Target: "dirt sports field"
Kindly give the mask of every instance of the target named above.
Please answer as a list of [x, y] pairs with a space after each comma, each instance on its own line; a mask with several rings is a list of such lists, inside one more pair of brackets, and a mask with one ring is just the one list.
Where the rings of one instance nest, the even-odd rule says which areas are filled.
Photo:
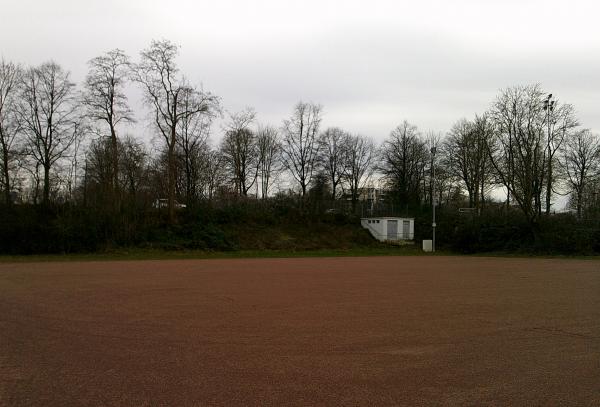
[[511, 405], [534, 406], [600, 406], [600, 265], [599, 261], [445, 257], [374, 257], [370, 258], [337, 258], [202, 260], [0, 264], [0, 405], [5, 406], [368, 406], [401, 405], [412, 406]]

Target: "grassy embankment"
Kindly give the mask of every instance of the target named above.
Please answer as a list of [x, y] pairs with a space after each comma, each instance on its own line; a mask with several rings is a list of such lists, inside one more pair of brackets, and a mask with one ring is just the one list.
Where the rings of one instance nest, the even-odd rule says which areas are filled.
[[185, 259], [289, 257], [373, 256], [418, 255], [423, 253], [417, 245], [396, 246], [379, 242], [372, 238], [368, 231], [355, 224], [333, 224], [315, 223], [302, 225], [298, 224], [272, 225], [234, 225], [228, 224], [199, 229], [193, 233], [170, 233], [158, 236], [154, 239], [138, 246], [128, 247], [111, 246], [93, 252], [16, 255], [0, 255], [0, 262], [55, 261], [137, 260], [168, 259]]

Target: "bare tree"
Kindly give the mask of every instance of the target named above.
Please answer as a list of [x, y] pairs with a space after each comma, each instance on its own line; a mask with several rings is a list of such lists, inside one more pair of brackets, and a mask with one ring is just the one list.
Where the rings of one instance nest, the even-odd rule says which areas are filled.
[[375, 154], [375, 147], [371, 139], [358, 135], [356, 136], [350, 136], [347, 140], [345, 157], [345, 161], [343, 169], [343, 176], [348, 185], [351, 196], [352, 206], [353, 211], [355, 210], [359, 197], [360, 190], [368, 179], [372, 173], [372, 166]]
[[211, 148], [210, 148], [205, 151], [205, 155], [202, 161], [204, 164], [200, 178], [201, 182], [201, 186], [203, 193], [203, 197], [209, 201], [213, 201], [220, 189], [227, 181], [227, 172], [225, 168], [224, 158], [220, 150]]
[[2, 177], [0, 180], [0, 185], [4, 192], [4, 199], [7, 205], [11, 205], [12, 173], [13, 165], [17, 157], [17, 136], [20, 131], [20, 123], [17, 112], [17, 100], [21, 78], [22, 71], [19, 66], [3, 60], [0, 61], [0, 143], [1, 153], [0, 157], [2, 169]]
[[[182, 158], [182, 166], [184, 178], [184, 185], [186, 200], [188, 204], [198, 199], [199, 193], [199, 182], [200, 172], [203, 165], [202, 161], [205, 157], [205, 152], [208, 148], [208, 141], [210, 134], [210, 129], [215, 115], [208, 111], [207, 114], [199, 114], [186, 116], [181, 119], [178, 124], [178, 133], [177, 142]], [[194, 100], [194, 95], [188, 92], [184, 92], [182, 102], [184, 110], [190, 110]]]
[[117, 127], [120, 123], [129, 123], [134, 121], [133, 113], [128, 104], [124, 89], [130, 70], [130, 64], [129, 59], [125, 53], [118, 49], [114, 49], [101, 56], [94, 58], [88, 62], [89, 70], [84, 82], [85, 90], [83, 97], [83, 102], [87, 109], [88, 118], [96, 122], [101, 122], [106, 125], [110, 142], [112, 175], [108, 181], [111, 190], [107, 191], [112, 197], [115, 204], [119, 204], [119, 161]]
[[281, 146], [279, 140], [279, 135], [276, 128], [268, 126], [260, 126], [257, 133], [257, 143], [259, 167], [259, 172], [261, 187], [261, 193], [262, 199], [265, 199], [268, 195], [273, 175], [279, 168]]
[[344, 169], [346, 149], [350, 140], [350, 135], [342, 129], [336, 127], [332, 127], [325, 130], [320, 136], [318, 140], [319, 146], [319, 161], [325, 172], [326, 173], [332, 188], [332, 199], [335, 200], [337, 196], [337, 188], [342, 180]]
[[102, 205], [103, 207], [108, 202], [112, 201], [113, 197], [110, 193], [112, 188], [111, 180], [113, 175], [112, 154], [112, 147], [110, 138], [100, 137], [91, 142], [86, 153], [85, 176], [86, 204]]
[[123, 137], [120, 143], [120, 152], [119, 156], [120, 172], [122, 180], [121, 182], [125, 187], [129, 194], [131, 199], [135, 200], [141, 186], [145, 183], [147, 175], [146, 170], [148, 158], [148, 153], [143, 143], [137, 141], [130, 135]]
[[[113, 197], [110, 193], [112, 189], [113, 164], [112, 157], [113, 148], [111, 138], [99, 137], [90, 143], [86, 154], [84, 183], [86, 203], [102, 203], [104, 207], [107, 201], [111, 201]], [[123, 202], [132, 203], [136, 201], [139, 193], [147, 184], [148, 153], [144, 144], [135, 140], [130, 134], [118, 139], [120, 189], [123, 193]]]
[[545, 153], [546, 159], [546, 188], [545, 211], [546, 215], [550, 215], [552, 195], [554, 191], [554, 185], [557, 180], [554, 171], [556, 156], [566, 138], [570, 136], [572, 132], [579, 124], [575, 116], [575, 110], [573, 106], [569, 104], [559, 104], [558, 101], [552, 101], [551, 104], [544, 104], [544, 110], [548, 113], [545, 115], [548, 132], [546, 139], [546, 149]]
[[496, 129], [489, 149], [491, 162], [497, 175], [508, 192], [507, 196], [514, 199], [530, 224], [535, 225], [541, 213], [542, 192], [545, 185], [547, 152], [544, 125], [545, 121], [542, 106], [542, 99], [543, 93], [539, 85], [532, 85], [509, 88], [502, 91], [493, 105], [490, 113]]
[[600, 136], [593, 134], [590, 130], [586, 129], [577, 132], [571, 137], [567, 139], [562, 149], [562, 164], [567, 175], [567, 183], [575, 198], [578, 219], [581, 218], [584, 205], [584, 194], [591, 180], [600, 174]]
[[19, 114], [27, 140], [26, 152], [43, 170], [43, 203], [48, 204], [50, 197], [51, 171], [56, 163], [67, 156], [71, 147], [82, 131], [82, 123], [77, 115], [76, 104], [74, 98], [74, 84], [70, 81], [68, 72], [54, 62], [47, 62], [38, 67], [28, 69], [23, 76], [23, 82], [20, 98]]
[[472, 123], [465, 119], [459, 119], [452, 127], [444, 143], [444, 156], [448, 169], [460, 180], [467, 192], [469, 197], [469, 206], [473, 208], [475, 199], [475, 191], [477, 190], [476, 173], [477, 166], [473, 157], [473, 145], [474, 133]]
[[85, 152], [82, 145], [84, 141], [84, 137], [76, 137], [70, 150], [68, 160], [66, 160], [66, 166], [61, 172], [64, 176], [63, 182], [66, 187], [65, 199], [72, 203], [76, 197], [77, 188], [80, 182], [81, 174], [81, 161], [85, 162]]
[[489, 185], [490, 177], [489, 148], [488, 143], [493, 133], [493, 129], [486, 115], [476, 117], [473, 122], [462, 119], [455, 123], [444, 143], [444, 150], [446, 162], [451, 173], [461, 180], [468, 194], [469, 200], [469, 207], [480, 209], [484, 200], [484, 195]]
[[[438, 180], [442, 174], [440, 168], [443, 161], [435, 159], [436, 156], [432, 153], [435, 149], [438, 153], [440, 150], [442, 136], [441, 133], [429, 130], [425, 137], [425, 151], [428, 157], [429, 168], [422, 166], [423, 173], [422, 177], [423, 191], [422, 193], [423, 201], [429, 202], [430, 207], [433, 203], [436, 195], [439, 197], [441, 190], [433, 187], [438, 187]], [[431, 170], [435, 164], [435, 171]]]
[[255, 120], [256, 114], [253, 109], [249, 108], [238, 113], [230, 114], [230, 119], [226, 126], [225, 135], [221, 144], [221, 152], [226, 163], [231, 172], [233, 182], [237, 193], [241, 195], [247, 196], [249, 191], [255, 183], [257, 179], [260, 164], [258, 147], [256, 141], [256, 135], [250, 127]]
[[283, 122], [283, 134], [282, 153], [283, 163], [290, 172], [295, 180], [299, 183], [303, 199], [306, 194], [308, 186], [312, 178], [318, 154], [318, 150], [317, 135], [321, 121], [322, 111], [322, 106], [311, 103], [307, 103], [299, 102], [294, 108], [292, 116]]
[[224, 169], [223, 158], [220, 151], [216, 150], [211, 150], [208, 154], [206, 164], [205, 196], [210, 200], [213, 200], [217, 192], [227, 178], [227, 175]]
[[486, 201], [486, 194], [490, 194], [493, 189], [496, 185], [495, 180], [494, 169], [490, 159], [489, 151], [495, 132], [494, 124], [487, 112], [482, 115], [476, 115], [473, 124], [473, 129], [476, 139], [475, 156], [478, 167], [477, 176], [479, 183], [479, 192], [476, 200], [478, 203], [477, 208], [483, 208]]
[[427, 151], [426, 143], [422, 140], [419, 132], [416, 126], [404, 121], [391, 132], [390, 136], [384, 143], [381, 153], [381, 159], [380, 170], [391, 186], [398, 194], [398, 200], [402, 205], [415, 204], [419, 204], [421, 200], [420, 186], [424, 178], [424, 173], [428, 160], [429, 155]]
[[[159, 133], [165, 141], [167, 156], [167, 168], [168, 178], [167, 182], [169, 219], [171, 223], [175, 220], [176, 162], [175, 150], [177, 142], [177, 130], [181, 120], [199, 114], [205, 114], [219, 109], [219, 99], [211, 94], [199, 90], [188, 84], [184, 78], [180, 76], [175, 60], [178, 54], [178, 47], [166, 39], [161, 41], [152, 41], [151, 46], [141, 52], [141, 59], [134, 69], [134, 78], [142, 87], [144, 91], [146, 104], [151, 107], [154, 124]], [[187, 97], [190, 102], [188, 105], [183, 103]]]

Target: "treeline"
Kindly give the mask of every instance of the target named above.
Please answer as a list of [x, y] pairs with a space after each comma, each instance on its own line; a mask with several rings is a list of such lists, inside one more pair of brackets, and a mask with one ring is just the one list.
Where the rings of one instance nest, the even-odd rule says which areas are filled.
[[[545, 94], [538, 84], [502, 89], [487, 111], [471, 119], [459, 119], [446, 135], [422, 131], [405, 120], [395, 128], [380, 146], [368, 137], [336, 127], [322, 128], [323, 108], [320, 104], [299, 102], [281, 123], [260, 123], [253, 108], [227, 113], [219, 97], [188, 81], [177, 65], [178, 47], [169, 41], [153, 41], [134, 61], [121, 50], [114, 50], [88, 61], [89, 71], [80, 87], [71, 81], [69, 72], [53, 61], [29, 68], [3, 60], [0, 64], [0, 124], [2, 215], [1, 243], [3, 252], [69, 251], [96, 250], [106, 245], [137, 245], [150, 241], [175, 239], [193, 229], [208, 230], [234, 210], [236, 222], [276, 218], [281, 222], [307, 223], [346, 215], [393, 214], [422, 217], [420, 235], [428, 233], [427, 218], [434, 201], [452, 229], [447, 231], [448, 245], [460, 250], [456, 243], [470, 237], [471, 250], [494, 250], [492, 243], [473, 249], [474, 230], [483, 231], [489, 218], [509, 228], [517, 224], [534, 240], [544, 239], [546, 220], [554, 215], [557, 196], [566, 195], [575, 221], [594, 236], [600, 212], [600, 137], [579, 124], [574, 107]], [[148, 115], [136, 118], [125, 94], [130, 85], [141, 89]], [[158, 142], [154, 149], [123, 129], [139, 120]], [[210, 138], [218, 120], [222, 120], [220, 142], [216, 146]], [[204, 239], [200, 246], [223, 248]], [[493, 237], [500, 225], [484, 231]], [[460, 213], [468, 213], [468, 223]]]

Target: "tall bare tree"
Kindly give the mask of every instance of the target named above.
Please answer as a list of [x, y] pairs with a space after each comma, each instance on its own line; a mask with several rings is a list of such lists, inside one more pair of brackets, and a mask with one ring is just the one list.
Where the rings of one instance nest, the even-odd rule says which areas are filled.
[[204, 197], [210, 201], [214, 199], [219, 188], [223, 185], [227, 178], [227, 174], [225, 170], [224, 158], [220, 151], [215, 149], [210, 149], [206, 151], [205, 159], [203, 161], [204, 165], [201, 177], [204, 191]]
[[256, 134], [250, 127], [254, 122], [256, 115], [253, 109], [249, 108], [237, 113], [230, 114], [230, 119], [226, 126], [225, 134], [221, 144], [221, 151], [225, 161], [231, 172], [233, 183], [238, 194], [247, 196], [249, 191], [255, 183], [257, 179], [260, 164], [258, 147], [256, 141]]
[[51, 171], [56, 163], [67, 156], [72, 145], [81, 134], [83, 127], [77, 112], [77, 107], [74, 95], [74, 84], [70, 81], [68, 72], [55, 62], [47, 62], [38, 67], [29, 68], [23, 75], [20, 99], [19, 113], [26, 138], [26, 152], [43, 171], [43, 203], [48, 204], [50, 197]]
[[19, 66], [1, 59], [0, 64], [0, 138], [2, 177], [0, 180], [0, 186], [3, 190], [5, 203], [9, 206], [12, 202], [11, 196], [12, 182], [12, 168], [17, 156], [17, 137], [20, 131], [20, 123], [17, 112], [17, 100], [21, 78], [22, 71]]
[[85, 176], [86, 202], [86, 204], [99, 205], [103, 207], [115, 197], [111, 194], [112, 186], [111, 182], [113, 177], [112, 152], [112, 147], [110, 138], [100, 137], [91, 142], [86, 153]]
[[562, 149], [562, 164], [567, 175], [567, 184], [573, 195], [577, 211], [577, 217], [581, 219], [584, 205], [584, 194], [592, 179], [600, 175], [600, 136], [593, 134], [590, 130], [586, 129], [577, 132], [566, 140]]
[[[101, 203], [103, 207], [110, 207], [105, 203], [114, 199], [110, 193], [112, 189], [113, 166], [112, 145], [110, 138], [104, 137], [98, 137], [90, 143], [86, 153], [84, 184], [86, 199], [86, 203], [97, 204]], [[120, 189], [122, 193], [123, 202], [132, 204], [136, 202], [142, 189], [148, 186], [148, 153], [144, 144], [130, 135], [126, 135], [118, 139]]]
[[[438, 188], [438, 180], [441, 179], [442, 171], [440, 172], [442, 161], [436, 158], [439, 154], [440, 150], [442, 137], [441, 133], [429, 130], [427, 133], [424, 140], [426, 149], [426, 153], [428, 157], [429, 167], [423, 167], [423, 193], [422, 191], [423, 201], [428, 201], [430, 206], [433, 205], [435, 198], [440, 196], [440, 188]], [[435, 171], [432, 170], [435, 165]], [[436, 150], [436, 154], [432, 153]]]
[[[199, 114], [205, 114], [219, 109], [219, 99], [211, 94], [200, 90], [192, 86], [181, 76], [175, 60], [178, 54], [178, 46], [167, 40], [153, 41], [149, 47], [141, 52], [141, 60], [134, 68], [134, 78], [142, 87], [144, 91], [146, 104], [151, 108], [154, 124], [166, 144], [168, 178], [167, 182], [169, 219], [172, 224], [175, 219], [176, 163], [175, 149], [177, 142], [177, 134], [178, 126], [181, 120]], [[187, 98], [191, 101], [188, 105], [182, 102]]]
[[422, 139], [416, 126], [404, 121], [391, 132], [390, 136], [384, 143], [381, 153], [381, 161], [379, 169], [387, 180], [390, 185], [397, 193], [397, 198], [400, 204], [404, 205], [415, 204], [420, 204], [422, 197], [420, 191], [421, 184], [424, 178], [424, 173], [429, 157], [426, 144]]
[[477, 200], [479, 203], [478, 208], [483, 208], [486, 201], [486, 194], [490, 193], [496, 185], [494, 171], [489, 155], [490, 145], [493, 139], [495, 130], [493, 121], [487, 112], [481, 115], [476, 115], [473, 124], [473, 129], [477, 141], [475, 150], [476, 152], [475, 156], [478, 164], [478, 172], [477, 176], [479, 183], [479, 191]]
[[546, 124], [548, 131], [546, 137], [546, 149], [545, 153], [546, 159], [546, 186], [545, 211], [546, 215], [550, 214], [552, 202], [552, 196], [557, 178], [554, 170], [556, 158], [556, 154], [560, 149], [564, 141], [570, 136], [573, 131], [579, 124], [575, 116], [575, 110], [573, 106], [569, 104], [559, 104], [558, 101], [553, 101], [551, 105], [544, 104], [543, 107], [546, 112]]
[[530, 224], [535, 225], [541, 214], [542, 193], [544, 189], [547, 166], [545, 121], [542, 106], [543, 93], [539, 85], [512, 87], [501, 91], [493, 105], [490, 113], [495, 125], [495, 131], [489, 150], [490, 159], [495, 171], [503, 185], [507, 188], [508, 196], [514, 199]]
[[337, 196], [337, 186], [341, 183], [344, 172], [344, 166], [346, 159], [346, 148], [350, 140], [350, 135], [342, 129], [336, 127], [332, 127], [327, 129], [320, 135], [318, 140], [319, 146], [319, 162], [327, 175], [332, 188], [332, 199], [335, 200]]
[[444, 143], [445, 160], [451, 173], [461, 181], [468, 194], [469, 200], [469, 206], [479, 209], [484, 201], [485, 192], [489, 189], [490, 177], [491, 172], [488, 152], [489, 148], [488, 144], [493, 133], [493, 129], [487, 115], [477, 116], [473, 122], [462, 119], [455, 123], [450, 131], [448, 136]]
[[89, 70], [84, 82], [85, 90], [83, 97], [83, 102], [87, 109], [88, 117], [93, 121], [102, 123], [107, 127], [110, 144], [111, 170], [112, 174], [109, 180], [110, 190], [106, 192], [111, 195], [114, 202], [118, 205], [119, 201], [119, 161], [117, 127], [120, 123], [130, 123], [134, 121], [132, 111], [129, 106], [124, 90], [130, 71], [130, 60], [122, 50], [114, 49], [89, 61]]
[[284, 120], [283, 127], [282, 158], [284, 164], [291, 174], [294, 179], [300, 186], [302, 198], [306, 195], [308, 185], [310, 184], [316, 165], [318, 154], [318, 149], [317, 136], [322, 118], [322, 106], [317, 104], [300, 102], [294, 107], [294, 111], [289, 119]]
[[256, 143], [257, 143], [259, 167], [259, 172], [261, 187], [261, 195], [262, 199], [267, 199], [273, 176], [279, 170], [281, 147], [279, 139], [279, 134], [276, 128], [269, 126], [260, 126], [258, 130]]
[[348, 185], [351, 196], [352, 208], [354, 212], [359, 198], [360, 190], [368, 180], [372, 172], [372, 167], [375, 154], [375, 147], [372, 140], [360, 135], [350, 136], [347, 140], [345, 158], [345, 162], [343, 170], [343, 176]]
[[135, 201], [138, 192], [146, 180], [147, 174], [147, 169], [148, 153], [144, 144], [138, 141], [130, 135], [128, 135], [121, 139], [120, 146], [119, 162], [120, 166], [121, 182], [125, 189], [129, 194], [130, 198]]
[[[204, 164], [202, 161], [205, 157], [205, 153], [208, 148], [208, 140], [210, 135], [210, 131], [215, 111], [199, 114], [186, 116], [181, 119], [178, 124], [178, 131], [177, 142], [182, 160], [182, 167], [184, 178], [186, 201], [189, 204], [197, 200], [199, 196], [200, 171]], [[191, 104], [195, 103], [193, 94], [189, 92], [184, 92], [182, 102], [184, 110], [189, 110]]]

